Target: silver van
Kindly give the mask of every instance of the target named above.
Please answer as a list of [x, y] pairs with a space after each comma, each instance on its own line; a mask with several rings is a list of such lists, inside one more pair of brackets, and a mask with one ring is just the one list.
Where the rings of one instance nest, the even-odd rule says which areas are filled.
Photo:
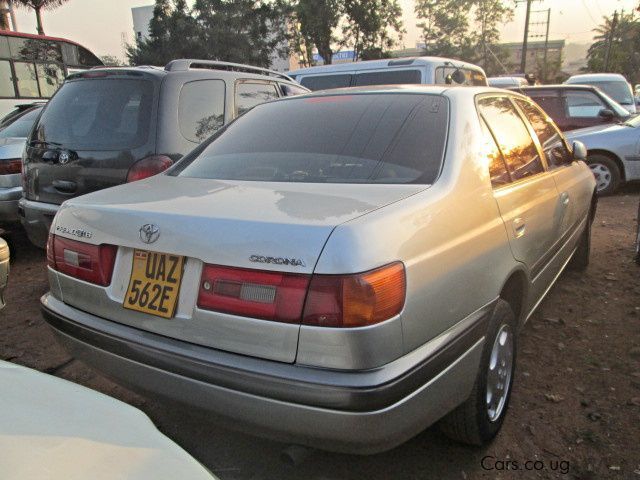
[[476, 65], [448, 58], [432, 57], [425, 56], [365, 61], [360, 62], [325, 65], [301, 69], [288, 72], [289, 76], [311, 90], [321, 90], [347, 87], [392, 84], [440, 84], [484, 86], [488, 85], [486, 75], [483, 69]]

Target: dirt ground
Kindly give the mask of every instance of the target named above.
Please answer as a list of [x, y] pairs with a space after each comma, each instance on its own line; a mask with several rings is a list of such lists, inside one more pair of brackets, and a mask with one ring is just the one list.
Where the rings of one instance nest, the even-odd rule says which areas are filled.
[[640, 479], [640, 267], [633, 263], [633, 239], [640, 188], [633, 185], [617, 196], [601, 199], [593, 229], [591, 265], [585, 274], [565, 273], [523, 330], [510, 410], [502, 431], [491, 445], [480, 449], [461, 446], [448, 440], [435, 428], [431, 428], [407, 443], [387, 453], [368, 457], [313, 452], [300, 464], [291, 467], [280, 459], [283, 444], [224, 429], [203, 416], [182, 406], [140, 396], [116, 385], [67, 355], [40, 316], [38, 298], [47, 291], [44, 252], [29, 246], [23, 235], [14, 235], [14, 259], [7, 296], [8, 305], [0, 314], [0, 358], [59, 376], [108, 394], [143, 409], [164, 433], [181, 445], [222, 480], [235, 479], [509, 479], [513, 478]]

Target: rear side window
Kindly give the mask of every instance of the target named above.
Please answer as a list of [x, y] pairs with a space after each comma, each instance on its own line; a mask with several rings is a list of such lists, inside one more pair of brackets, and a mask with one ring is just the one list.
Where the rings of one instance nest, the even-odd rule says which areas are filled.
[[519, 180], [543, 172], [544, 168], [536, 147], [523, 120], [508, 97], [491, 97], [480, 99], [479, 104], [480, 112], [491, 130], [497, 142], [509, 169], [513, 180]]
[[412, 69], [414, 70], [392, 70], [372, 72], [360, 73], [355, 76], [355, 85], [358, 86], [374, 85], [397, 84], [421, 84], [421, 72], [418, 70]]
[[39, 121], [34, 138], [53, 143], [59, 143], [70, 149], [101, 150], [113, 150], [130, 149], [144, 145], [148, 141], [154, 92], [153, 82], [145, 80], [123, 79], [101, 79], [68, 81], [49, 102]]
[[236, 83], [235, 92], [235, 101], [236, 115], [241, 115], [250, 109], [257, 105], [279, 97], [275, 84], [266, 82], [243, 82]]
[[189, 82], [183, 85], [180, 93], [178, 111], [179, 127], [182, 135], [190, 141], [200, 143], [224, 125], [225, 101], [225, 83], [221, 80], [202, 80]]
[[564, 103], [562, 97], [556, 92], [548, 91], [546, 92], [524, 92], [531, 98], [552, 118], [557, 121], [566, 118]]
[[359, 94], [294, 98], [258, 106], [231, 124], [198, 155], [189, 161], [179, 163], [171, 174], [190, 177], [232, 180], [317, 183], [360, 183], [369, 184], [414, 183], [429, 184], [435, 181], [440, 171], [448, 129], [448, 103], [445, 97], [434, 95], [396, 94]]
[[319, 75], [303, 77], [299, 83], [313, 91], [319, 90], [340, 88], [349, 87], [352, 81], [352, 74], [338, 74], [334, 75]]
[[572, 162], [572, 158], [557, 128], [553, 125], [542, 111], [528, 102], [518, 99], [514, 100], [522, 110], [532, 126], [539, 140], [548, 163], [551, 166], [559, 166], [568, 164]]

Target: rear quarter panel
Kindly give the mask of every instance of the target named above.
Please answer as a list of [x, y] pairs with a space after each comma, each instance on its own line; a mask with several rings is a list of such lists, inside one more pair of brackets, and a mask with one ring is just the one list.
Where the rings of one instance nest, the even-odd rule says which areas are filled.
[[329, 239], [315, 269], [316, 273], [332, 274], [365, 271], [398, 260], [404, 262], [407, 279], [406, 303], [401, 314], [404, 353], [414, 350], [496, 298], [509, 275], [519, 265], [511, 254], [506, 233], [490, 184], [487, 159], [482, 156], [481, 132], [472, 94], [459, 92], [451, 95], [451, 113], [449, 135], [443, 168], [440, 177], [434, 185], [408, 198], [338, 226]]

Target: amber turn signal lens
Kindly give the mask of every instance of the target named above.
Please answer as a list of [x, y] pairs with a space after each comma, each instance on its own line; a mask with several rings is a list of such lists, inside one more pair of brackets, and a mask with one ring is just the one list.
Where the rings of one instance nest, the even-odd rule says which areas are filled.
[[404, 266], [400, 261], [370, 271], [353, 275], [314, 275], [311, 280], [303, 317], [303, 324], [330, 327], [359, 327], [375, 324], [391, 318], [400, 313], [404, 305], [406, 293], [406, 283]]

